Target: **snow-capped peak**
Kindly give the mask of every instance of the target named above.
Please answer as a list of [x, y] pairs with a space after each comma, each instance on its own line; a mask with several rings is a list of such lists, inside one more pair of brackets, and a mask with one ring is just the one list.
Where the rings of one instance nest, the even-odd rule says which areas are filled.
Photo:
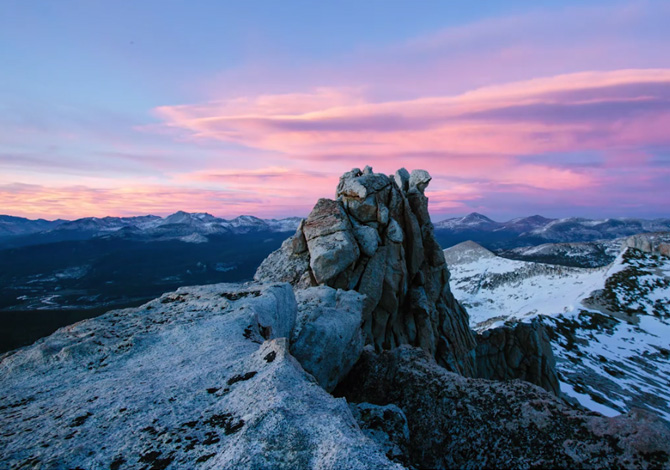
[[461, 223], [471, 225], [476, 225], [484, 223], [489, 224], [495, 222], [489, 218], [477, 212], [473, 212], [461, 218], [460, 221]]

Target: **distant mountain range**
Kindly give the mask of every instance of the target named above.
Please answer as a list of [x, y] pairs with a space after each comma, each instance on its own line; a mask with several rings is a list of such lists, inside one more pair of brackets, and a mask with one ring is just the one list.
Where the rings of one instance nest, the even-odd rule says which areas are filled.
[[[142, 241], [176, 240], [193, 243], [204, 243], [213, 235], [259, 233], [263, 232], [278, 233], [294, 231], [302, 218], [266, 219], [245, 215], [232, 219], [219, 218], [207, 213], [191, 213], [180, 211], [165, 217], [155, 216], [84, 218], [71, 221], [61, 220], [48, 221], [43, 219], [33, 220], [0, 214], [0, 248], [25, 246], [63, 241], [85, 240], [98, 237], [114, 237]], [[620, 218], [598, 219], [574, 218], [552, 219], [537, 215], [498, 222], [478, 213], [472, 213], [463, 217], [451, 218], [434, 223], [437, 237], [443, 249], [467, 240], [472, 240], [490, 249], [498, 250], [540, 245], [546, 243], [582, 242], [613, 239], [648, 232], [670, 231], [670, 218], [649, 220], [632, 218]]]
[[463, 241], [472, 240], [490, 249], [510, 249], [527, 246], [534, 246], [547, 243], [586, 242], [601, 240], [608, 240], [648, 232], [662, 232], [670, 230], [670, 218], [649, 220], [632, 218], [619, 218], [597, 219], [575, 218], [551, 219], [536, 215], [530, 217], [518, 218], [505, 222], [497, 222], [479, 213], [472, 213], [463, 217], [451, 218], [435, 223], [436, 235], [443, 248], [447, 248]]
[[250, 280], [260, 262], [294, 232], [301, 219], [296, 217], [278, 220], [244, 216], [228, 220], [205, 213], [178, 212], [166, 217], [157, 216], [86, 218], [70, 221], [33, 220], [0, 215], [0, 351], [29, 343], [61, 326], [96, 315], [110, 309], [136, 305], [181, 286]]
[[261, 219], [253, 216], [243, 215], [230, 220], [219, 218], [207, 213], [189, 213], [180, 211], [166, 217], [160, 217], [151, 215], [132, 217], [88, 217], [72, 221], [62, 220], [49, 221], [41, 219], [35, 220], [10, 216], [0, 216], [0, 247], [13, 247], [52, 243], [62, 241], [70, 241], [85, 240], [97, 237], [117, 237], [134, 240], [155, 241], [177, 240], [194, 243], [207, 242], [210, 235], [239, 234], [262, 232], [280, 233], [285, 232], [293, 232], [302, 218], [296, 217], [281, 219]]

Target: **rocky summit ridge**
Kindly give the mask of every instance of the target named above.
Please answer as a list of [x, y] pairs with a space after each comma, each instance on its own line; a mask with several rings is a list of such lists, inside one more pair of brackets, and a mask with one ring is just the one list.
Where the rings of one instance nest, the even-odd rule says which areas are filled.
[[443, 252], [435, 238], [425, 190], [432, 179], [426, 170], [415, 170], [410, 173], [403, 168], [390, 176], [373, 172], [369, 166], [362, 171], [356, 167], [343, 175], [337, 187], [335, 200], [321, 199], [297, 230], [294, 236], [285, 241], [280, 249], [270, 255], [257, 270], [254, 280], [265, 282], [288, 282], [298, 288], [322, 285], [358, 292], [365, 295], [362, 326], [366, 344], [372, 344], [378, 352], [406, 344], [422, 348], [446, 369], [468, 377], [499, 378], [520, 378], [536, 384], [554, 393], [559, 394], [558, 380], [554, 368], [554, 360], [542, 327], [538, 323], [501, 328], [478, 336], [470, 330], [467, 313], [453, 295], [448, 284], [450, 276]]
[[343, 174], [334, 200], [320, 199], [294, 235], [260, 265], [253, 282], [182, 288], [134, 309], [119, 310], [66, 327], [32, 345], [0, 355], [0, 460], [3, 468], [273, 469], [530, 468], [670, 468], [670, 432], [665, 423], [640, 410], [609, 419], [560, 398], [551, 349], [540, 323], [508, 325], [477, 336], [468, 326], [468, 314], [450, 292], [448, 265], [434, 236], [424, 192], [431, 178], [427, 172], [399, 170], [393, 177], [375, 173], [368, 167]]
[[261, 264], [254, 278], [259, 281], [286, 281], [299, 288], [318, 285], [357, 291], [365, 295], [362, 326], [366, 342], [374, 345], [377, 350], [390, 349], [403, 344], [419, 346], [435, 357], [438, 363], [450, 370], [469, 376], [476, 375], [474, 356], [476, 341], [468, 325], [467, 313], [454, 298], [449, 287], [449, 275], [443, 252], [435, 239], [424, 192], [431, 179], [427, 171], [416, 170], [411, 173], [402, 168], [392, 176], [375, 173], [368, 166], [362, 171], [356, 168], [341, 177], [336, 193], [336, 200], [320, 199], [295, 234]]

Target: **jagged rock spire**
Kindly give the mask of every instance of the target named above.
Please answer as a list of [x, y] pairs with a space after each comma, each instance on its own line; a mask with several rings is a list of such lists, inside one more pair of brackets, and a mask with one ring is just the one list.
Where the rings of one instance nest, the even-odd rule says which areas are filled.
[[449, 275], [442, 250], [435, 239], [424, 192], [432, 178], [426, 170], [415, 170], [410, 173], [403, 168], [390, 177], [366, 167], [363, 171], [355, 168], [341, 176], [336, 193], [336, 200], [321, 199], [293, 237], [285, 242], [281, 249], [269, 256], [258, 269], [255, 280], [287, 281], [298, 287], [321, 285], [357, 291], [366, 295], [363, 316], [363, 328], [367, 343], [374, 345], [377, 350], [390, 349], [403, 344], [419, 346], [431, 354], [444, 367], [468, 376], [475, 376], [474, 350], [476, 343], [468, 324], [467, 313], [454, 298], [449, 287]]

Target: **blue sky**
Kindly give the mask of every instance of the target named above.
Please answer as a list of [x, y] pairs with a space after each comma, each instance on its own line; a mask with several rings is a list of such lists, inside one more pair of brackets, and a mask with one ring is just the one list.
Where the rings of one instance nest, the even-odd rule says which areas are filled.
[[377, 171], [392, 172], [399, 166], [424, 167], [435, 176], [428, 192], [436, 219], [477, 210], [499, 219], [536, 213], [552, 216], [665, 216], [668, 203], [670, 124], [670, 9], [667, 2], [440, 2], [436, 1], [282, 2], [129, 2], [60, 1], [56, 2], [2, 2], [0, 11], [0, 195], [3, 212], [32, 217], [63, 217], [166, 213], [182, 209], [231, 216], [248, 213], [264, 216], [305, 215], [317, 197], [330, 196], [340, 174], [354, 166], [372, 165]]

